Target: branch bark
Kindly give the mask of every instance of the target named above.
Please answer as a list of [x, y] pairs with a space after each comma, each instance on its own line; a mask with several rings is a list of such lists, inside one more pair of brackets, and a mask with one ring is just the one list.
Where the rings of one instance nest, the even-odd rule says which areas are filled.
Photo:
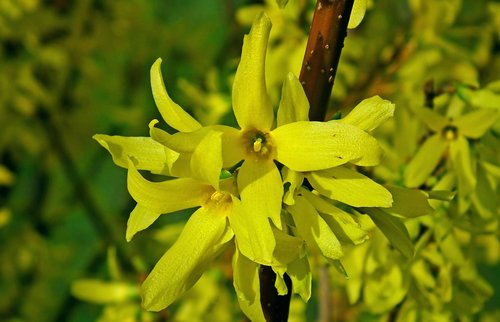
[[311, 121], [324, 121], [326, 114], [329, 100], [333, 86], [342, 49], [344, 45], [344, 40], [347, 35], [347, 27], [354, 1], [355, 0], [318, 0], [316, 6], [308, 41], [299, 78], [303, 87], [310, 104], [310, 108], [309, 117]]

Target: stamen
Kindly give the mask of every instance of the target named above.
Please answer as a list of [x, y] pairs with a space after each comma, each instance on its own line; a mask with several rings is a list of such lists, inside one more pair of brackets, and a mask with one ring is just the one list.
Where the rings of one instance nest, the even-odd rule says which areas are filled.
[[253, 146], [253, 150], [256, 152], [260, 152], [262, 147], [262, 138], [258, 138], [254, 141]]

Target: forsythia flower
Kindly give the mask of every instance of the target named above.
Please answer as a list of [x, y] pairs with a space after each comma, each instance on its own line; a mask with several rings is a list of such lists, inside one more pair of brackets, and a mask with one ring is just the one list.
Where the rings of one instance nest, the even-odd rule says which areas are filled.
[[[271, 266], [279, 275], [276, 284], [279, 294], [286, 294], [287, 288], [282, 278], [286, 271], [293, 283], [293, 291], [306, 300], [310, 297], [311, 276], [303, 239], [309, 244], [313, 240], [331, 251], [323, 252], [329, 259], [338, 259], [342, 254], [337, 238], [326, 224], [322, 224], [321, 234], [314, 231], [320, 216], [312, 219], [309, 212], [302, 213], [306, 201], [323, 210], [325, 204], [337, 209], [316, 195], [300, 187], [304, 178], [309, 179], [314, 188], [327, 197], [360, 207], [376, 206], [389, 207], [392, 203], [392, 196], [386, 189], [353, 170], [343, 166], [348, 163], [361, 166], [372, 166], [379, 163], [382, 148], [368, 132], [393, 113], [392, 104], [377, 97], [359, 105], [371, 107], [371, 115], [358, 111], [340, 121], [320, 122], [308, 122], [309, 106], [301, 85], [295, 75], [289, 74], [285, 81], [275, 127], [274, 114], [267, 92], [265, 78], [265, 58], [271, 24], [267, 15], [261, 14], [256, 18], [249, 34], [245, 36], [241, 58], [233, 84], [232, 103], [239, 129], [223, 125], [203, 126], [170, 98], [164, 87], [159, 58], [151, 68], [152, 95], [165, 122], [179, 132], [170, 134], [156, 127], [157, 119], [150, 123], [150, 137], [128, 138], [96, 134], [95, 139], [110, 152], [116, 164], [128, 169], [128, 188], [137, 205], [130, 215], [127, 227], [127, 240], [131, 239], [135, 233], [148, 227], [162, 214], [190, 208], [199, 207], [188, 220], [179, 238], [160, 260], [142, 286], [143, 305], [150, 310], [162, 310], [197, 281], [208, 264], [234, 239], [237, 247], [233, 258], [234, 284], [242, 309], [251, 319], [263, 320], [260, 303], [258, 269], [261, 264]], [[282, 202], [285, 191], [281, 168], [288, 183], [286, 171], [298, 177], [292, 190], [301, 191], [296, 208], [289, 208], [295, 222], [291, 227], [282, 217]], [[149, 182], [137, 170], [143, 170], [175, 178], [162, 182]], [[340, 193], [335, 190], [351, 185], [351, 193]], [[348, 213], [341, 213], [340, 221], [349, 221]], [[349, 230], [351, 221], [340, 225]]]
[[[235, 216], [228, 217], [232, 226], [241, 228], [241, 232], [235, 231], [238, 247], [245, 256], [261, 264], [272, 265], [275, 243], [268, 217], [278, 229], [282, 229], [281, 216], [281, 203], [284, 192], [283, 183], [275, 160], [295, 171], [312, 171], [326, 169], [350, 162], [357, 165], [370, 166], [378, 164], [381, 154], [381, 150], [376, 140], [366, 132], [350, 124], [339, 122], [318, 122], [300, 121], [288, 123], [283, 121], [287, 116], [285, 111], [288, 100], [293, 100], [288, 91], [284, 91], [278, 112], [278, 126], [273, 129], [274, 113], [266, 90], [265, 75], [265, 56], [271, 24], [266, 15], [262, 14], [255, 20], [250, 34], [245, 37], [241, 60], [234, 79], [232, 98], [234, 114], [241, 129], [232, 128], [227, 126], [202, 127], [168, 97], [162, 83], [160, 71], [160, 60], [152, 66], [152, 86], [156, 102], [163, 117], [169, 125], [181, 132], [172, 135], [155, 128], [151, 135], [172, 150], [188, 154], [201, 146], [210, 144], [205, 138], [207, 133], [214, 131], [220, 134], [222, 144], [206, 147], [213, 151], [221, 148], [219, 158], [208, 164], [206, 160], [201, 160], [197, 166], [199, 177], [210, 178], [217, 178], [222, 167], [231, 167], [243, 160], [237, 175], [237, 185], [242, 204], [250, 218]], [[292, 75], [287, 78], [286, 82], [292, 83], [293, 91], [302, 90], [296, 78]]]
[[407, 166], [404, 173], [405, 185], [409, 187], [417, 187], [423, 184], [432, 173], [445, 153], [449, 153], [449, 156], [453, 171], [458, 180], [459, 201], [461, 205], [461, 213], [465, 212], [466, 208], [464, 198], [468, 197], [474, 192], [476, 185], [475, 166], [471, 157], [468, 139], [478, 139], [484, 135], [488, 129], [494, 125], [498, 116], [498, 111], [491, 109], [479, 109], [452, 119], [448, 119], [429, 109], [425, 108], [415, 108], [414, 111], [425, 124], [434, 132], [422, 145], [415, 156]]

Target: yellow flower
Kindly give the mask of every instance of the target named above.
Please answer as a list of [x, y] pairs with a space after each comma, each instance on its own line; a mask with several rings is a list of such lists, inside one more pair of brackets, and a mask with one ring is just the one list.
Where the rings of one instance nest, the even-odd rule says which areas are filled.
[[429, 109], [425, 108], [413, 108], [416, 115], [426, 124], [428, 128], [434, 132], [422, 145], [415, 156], [410, 162], [406, 168], [404, 174], [405, 185], [409, 187], [417, 187], [425, 183], [426, 179], [430, 176], [435, 169], [445, 153], [448, 152], [451, 165], [452, 173], [457, 177], [460, 207], [459, 212], [464, 213], [468, 206], [466, 200], [474, 192], [476, 185], [475, 165], [471, 153], [468, 139], [478, 139], [484, 135], [495, 123], [499, 113], [493, 109], [478, 109], [472, 112], [457, 117], [453, 119], [448, 119]]
[[[235, 215], [228, 217], [235, 232], [238, 246], [243, 255], [256, 262], [268, 265], [272, 265], [275, 243], [269, 218], [278, 229], [282, 229], [281, 216], [281, 206], [283, 194], [283, 182], [276, 161], [292, 170], [305, 172], [327, 169], [350, 162], [357, 165], [370, 166], [378, 164], [381, 154], [381, 150], [376, 140], [366, 132], [346, 122], [309, 122], [306, 115], [292, 116], [288, 105], [302, 103], [303, 91], [296, 77], [290, 74], [286, 80], [278, 112], [277, 127], [274, 127], [274, 113], [267, 92], [265, 78], [265, 56], [271, 25], [270, 21], [265, 14], [261, 14], [255, 20], [249, 35], [245, 36], [240, 63], [235, 76], [232, 95], [233, 110], [240, 129], [220, 125], [203, 127], [180, 107], [171, 100], [164, 87], [160, 69], [161, 60], [157, 60], [152, 68], [152, 85], [154, 98], [162, 116], [168, 124], [180, 132], [171, 135], [155, 127], [150, 128], [152, 138], [179, 153], [182, 160], [189, 160], [190, 168], [185, 170], [184, 174], [210, 182], [215, 186], [221, 169], [232, 167], [243, 160], [237, 172], [237, 186], [246, 217]], [[210, 152], [211, 163], [203, 158], [195, 162], [191, 157], [199, 149]], [[296, 117], [297, 121], [289, 122], [290, 117]], [[218, 139], [208, 140], [207, 135]]]

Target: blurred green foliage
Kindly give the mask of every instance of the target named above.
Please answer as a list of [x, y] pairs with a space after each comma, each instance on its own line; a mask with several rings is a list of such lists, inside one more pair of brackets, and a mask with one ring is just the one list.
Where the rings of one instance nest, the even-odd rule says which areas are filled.
[[[204, 123], [235, 123], [230, 111], [230, 88], [241, 48], [242, 34], [247, 31], [254, 12], [266, 9], [274, 24], [268, 58], [268, 85], [276, 107], [283, 79], [288, 71], [299, 72], [313, 6], [313, 1], [291, 0], [283, 11], [274, 1], [140, 0], [115, 1], [107, 0], [0, 0], [0, 321], [234, 321], [243, 319], [232, 291], [230, 256], [222, 253], [220, 262], [180, 301], [158, 315], [141, 311], [137, 288], [155, 262], [178, 235], [189, 212], [162, 218], [152, 230], [139, 234], [131, 244], [125, 244], [126, 219], [134, 205], [126, 190], [125, 171], [114, 166], [109, 158], [90, 137], [97, 132], [129, 136], [147, 135], [149, 119], [160, 118], [150, 93], [149, 68], [157, 57], [164, 57], [165, 81], [172, 97]], [[431, 133], [413, 111], [431, 103], [441, 115], [455, 117], [474, 108], [500, 109], [498, 81], [500, 73], [500, 2], [483, 0], [398, 1], [372, 0], [362, 25], [348, 34], [333, 93], [330, 114], [345, 113], [363, 98], [378, 94], [397, 103], [396, 119], [377, 131], [388, 153], [384, 164], [373, 171], [373, 177], [382, 182], [403, 185], [405, 168]], [[343, 264], [351, 272], [349, 281], [339, 274], [332, 278], [333, 319], [369, 321], [389, 320], [410, 321], [497, 321], [500, 315], [499, 242], [499, 207], [488, 203], [498, 198], [499, 122], [479, 140], [471, 140], [471, 158], [477, 165], [478, 189], [466, 201], [440, 202], [435, 205], [437, 215], [405, 222], [416, 247], [415, 259], [406, 263], [380, 233], [373, 232], [370, 242], [350, 253]], [[293, 299], [290, 321], [309, 321], [318, 318], [318, 293], [306, 304]], [[449, 164], [444, 159], [434, 170], [434, 175], [421, 187], [431, 190], [455, 189], [456, 183], [446, 182]], [[88, 297], [89, 289], [103, 297]]]

